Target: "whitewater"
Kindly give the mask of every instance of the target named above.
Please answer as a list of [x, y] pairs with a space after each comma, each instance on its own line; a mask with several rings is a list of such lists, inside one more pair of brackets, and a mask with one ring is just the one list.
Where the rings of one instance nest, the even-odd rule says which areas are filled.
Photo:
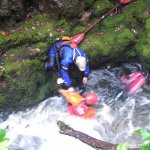
[[148, 82], [133, 96], [129, 98], [126, 101], [118, 100], [111, 108], [108, 104], [109, 101], [113, 101], [114, 97], [116, 93], [120, 87], [120, 84], [116, 76], [115, 72], [110, 71], [107, 69], [100, 69], [92, 71], [89, 77], [88, 83], [81, 87], [76, 87], [76, 90], [83, 94], [90, 92], [96, 93], [99, 97], [99, 101], [97, 106], [95, 107], [96, 111], [96, 117], [88, 119], [81, 118], [74, 116], [69, 115], [66, 109], [67, 103], [65, 99], [62, 95], [58, 95], [51, 97], [40, 103], [36, 106], [25, 111], [21, 111], [10, 114], [6, 120], [0, 119], [0, 128], [4, 128], [8, 127], [6, 136], [9, 138], [8, 149], [11, 150], [58, 150], [62, 149], [69, 150], [95, 150], [92, 147], [84, 143], [79, 140], [69, 136], [65, 135], [59, 133], [59, 128], [57, 125], [57, 121], [62, 121], [74, 129], [80, 131], [89, 135], [95, 138], [112, 143], [116, 144], [123, 143], [128, 143], [130, 148], [141, 146], [140, 137], [134, 133], [136, 129], [142, 129], [150, 125], [150, 97], [149, 90], [150, 92], [150, 87]]

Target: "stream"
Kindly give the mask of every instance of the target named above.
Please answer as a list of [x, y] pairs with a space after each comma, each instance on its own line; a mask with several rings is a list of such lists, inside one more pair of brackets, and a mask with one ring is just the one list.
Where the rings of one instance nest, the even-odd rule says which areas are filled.
[[140, 143], [141, 137], [135, 134], [135, 130], [144, 128], [150, 125], [150, 112], [149, 114], [150, 106], [150, 85], [149, 81], [133, 96], [129, 98], [125, 101], [121, 99], [121, 98], [114, 102], [117, 93], [121, 92], [121, 86], [117, 77], [117, 74], [120, 70], [120, 68], [115, 68], [111, 71], [105, 68], [92, 71], [89, 77], [88, 83], [80, 87], [76, 87], [77, 91], [82, 94], [90, 92], [94, 92], [99, 96], [99, 100], [97, 106], [95, 106], [96, 112], [96, 117], [88, 119], [80, 118], [76, 116], [72, 116], [67, 113], [66, 108], [67, 104], [64, 97], [61, 95], [51, 97], [47, 99], [31, 109], [27, 109], [26, 111], [21, 111], [16, 113], [12, 113], [5, 121], [0, 120], [0, 128], [4, 128], [8, 126], [7, 132], [7, 136], [9, 139], [9, 144], [8, 149], [11, 150], [58, 150], [62, 149], [69, 150], [95, 150], [92, 147], [72, 137], [65, 135], [59, 134], [59, 129], [57, 125], [57, 121], [63, 121], [71, 127], [76, 130], [81, 131], [95, 138], [116, 144], [123, 143], [128, 143], [130, 148], [138, 147], [142, 144]]

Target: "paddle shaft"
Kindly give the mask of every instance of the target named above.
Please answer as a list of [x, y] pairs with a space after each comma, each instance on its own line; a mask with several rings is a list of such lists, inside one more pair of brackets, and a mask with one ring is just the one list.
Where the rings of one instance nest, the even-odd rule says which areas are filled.
[[86, 30], [84, 31], [84, 35], [85, 34], [94, 28], [95, 26], [96, 25], [106, 17], [118, 7], [122, 4], [120, 3], [118, 3], [114, 6], [116, 7], [114, 7], [110, 10], [104, 15], [99, 19], [90, 27]]

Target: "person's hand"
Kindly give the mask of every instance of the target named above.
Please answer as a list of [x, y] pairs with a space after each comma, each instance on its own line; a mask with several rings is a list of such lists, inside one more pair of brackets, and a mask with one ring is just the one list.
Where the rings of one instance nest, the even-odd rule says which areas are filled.
[[57, 84], [61, 84], [65, 82], [64, 81], [62, 78], [58, 78], [57, 80]]
[[68, 88], [68, 90], [70, 93], [75, 92], [75, 89], [73, 87], [69, 87], [71, 88]]
[[83, 77], [82, 83], [85, 84], [87, 83], [88, 78], [87, 77]]

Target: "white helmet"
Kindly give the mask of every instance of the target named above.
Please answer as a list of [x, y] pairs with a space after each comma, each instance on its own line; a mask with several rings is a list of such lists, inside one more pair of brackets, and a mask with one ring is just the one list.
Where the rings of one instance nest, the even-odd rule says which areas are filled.
[[86, 67], [86, 58], [82, 56], [78, 56], [75, 60], [75, 62], [78, 67], [80, 71], [85, 71]]

